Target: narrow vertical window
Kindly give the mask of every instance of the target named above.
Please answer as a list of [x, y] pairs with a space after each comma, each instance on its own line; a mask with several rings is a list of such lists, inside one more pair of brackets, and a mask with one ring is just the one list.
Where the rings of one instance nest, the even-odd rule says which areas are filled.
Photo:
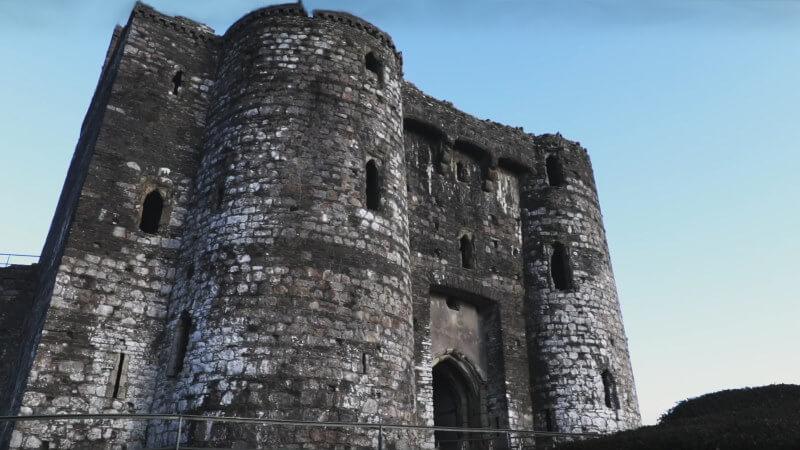
[[461, 265], [463, 268], [470, 269], [474, 269], [474, 252], [473, 243], [469, 235], [465, 234], [460, 239], [459, 244], [460, 242]]
[[383, 64], [381, 60], [376, 56], [374, 52], [368, 52], [365, 57], [365, 66], [367, 70], [371, 72], [376, 76], [378, 83], [382, 86], [384, 81], [383, 76]]
[[369, 160], [366, 165], [366, 205], [369, 210], [378, 210], [380, 206], [381, 193], [380, 188], [379, 172], [375, 160]]
[[456, 167], [456, 175], [457, 181], [462, 182], [467, 182], [468, 180], [468, 175], [466, 167], [464, 163], [462, 162], [457, 162]]
[[548, 183], [551, 186], [557, 187], [560, 186], [564, 186], [566, 182], [564, 174], [562, 165], [559, 159], [556, 155], [549, 155], [546, 159], [546, 171]]
[[116, 363], [109, 380], [109, 388], [107, 392], [108, 396], [115, 399], [119, 399], [125, 396], [127, 388], [127, 376], [128, 358], [125, 353], [118, 353]]
[[235, 155], [230, 147], [224, 147], [221, 153], [219, 162], [220, 166], [220, 170], [216, 178], [215, 184], [209, 198], [211, 211], [215, 212], [220, 210], [224, 204], [225, 198], [226, 180], [231, 172], [235, 159]]
[[362, 367], [362, 374], [367, 374], [368, 372], [368, 356], [366, 353], [362, 353], [362, 359], [361, 363]]
[[175, 74], [172, 79], [173, 87], [172, 93], [177, 96], [182, 86], [183, 78], [183, 72], [182, 70], [178, 70]]
[[175, 377], [181, 372], [183, 368], [192, 327], [192, 321], [190, 316], [187, 312], [183, 312], [177, 324], [174, 336], [173, 346], [171, 354], [171, 358], [168, 370], [168, 376]]
[[601, 374], [604, 390], [604, 396], [606, 408], [607, 407], [615, 409], [619, 409], [619, 404], [615, 380], [612, 374], [607, 369]]
[[255, 66], [255, 53], [254, 49], [246, 49], [243, 54], [243, 58], [244, 64], [241, 66], [247, 76], [252, 72]]
[[143, 203], [141, 219], [139, 227], [141, 231], [149, 234], [153, 234], [157, 233], [161, 219], [163, 207], [163, 199], [160, 193], [156, 189], [147, 195]]
[[224, 202], [225, 190], [225, 183], [224, 178], [223, 180], [219, 180], [215, 188], [214, 194], [212, 199], [213, 205], [213, 210], [218, 211], [221, 209]]
[[557, 242], [553, 244], [550, 265], [551, 277], [555, 288], [562, 291], [568, 290], [572, 288], [572, 271], [566, 247], [562, 244]]
[[545, 415], [545, 423], [546, 431], [551, 432], [555, 431], [555, 426], [553, 418], [553, 410], [548, 408], [544, 411]]

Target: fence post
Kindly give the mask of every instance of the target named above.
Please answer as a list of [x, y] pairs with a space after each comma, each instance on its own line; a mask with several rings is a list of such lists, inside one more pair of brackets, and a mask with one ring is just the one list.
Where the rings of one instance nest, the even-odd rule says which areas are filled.
[[182, 430], [182, 417], [180, 414], [178, 417], [178, 426], [176, 442], [176, 447], [175, 445], [176, 450], [180, 449], [181, 438]]

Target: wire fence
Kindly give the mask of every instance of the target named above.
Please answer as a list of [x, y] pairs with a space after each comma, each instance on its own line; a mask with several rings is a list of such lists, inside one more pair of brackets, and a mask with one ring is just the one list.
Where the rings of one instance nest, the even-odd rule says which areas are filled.
[[[54, 445], [59, 439], [58, 430], [66, 427], [47, 427], [54, 422], [74, 422], [67, 428], [74, 430], [76, 422], [87, 422], [87, 426], [98, 427], [105, 421], [110, 421], [106, 426], [118, 429], [145, 429], [150, 425], [156, 425], [161, 431], [170, 430], [160, 438], [150, 441], [159, 443], [143, 447], [154, 450], [195, 450], [211, 448], [254, 448], [287, 449], [293, 447], [281, 447], [275, 442], [250, 441], [247, 447], [241, 447], [244, 428], [238, 428], [237, 436], [228, 440], [240, 440], [236, 446], [227, 446], [222, 442], [195, 442], [191, 435], [191, 424], [204, 423], [207, 431], [213, 424], [235, 424], [259, 428], [258, 435], [264, 438], [263, 427], [275, 427], [279, 429], [296, 428], [312, 428], [365, 433], [369, 435], [372, 443], [366, 447], [382, 450], [396, 447], [395, 443], [400, 442], [408, 443], [409, 436], [414, 435], [419, 439], [435, 442], [435, 448], [445, 450], [475, 450], [479, 449], [498, 450], [537, 450], [550, 448], [559, 442], [596, 437], [596, 433], [566, 433], [530, 430], [490, 428], [436, 427], [379, 423], [311, 421], [174, 414], [60, 414], [56, 415], [0, 416], [0, 424], [10, 422], [15, 424], [34, 423], [20, 430], [24, 434], [36, 430], [39, 442], [46, 442], [49, 449], [70, 447]], [[148, 422], [137, 427], [119, 425], [136, 421]], [[25, 443], [19, 442], [18, 447], [28, 447]], [[72, 441], [69, 446], [78, 444]]]
[[7, 267], [13, 265], [29, 265], [37, 263], [39, 259], [39, 255], [20, 254], [12, 253], [0, 253], [0, 268]]

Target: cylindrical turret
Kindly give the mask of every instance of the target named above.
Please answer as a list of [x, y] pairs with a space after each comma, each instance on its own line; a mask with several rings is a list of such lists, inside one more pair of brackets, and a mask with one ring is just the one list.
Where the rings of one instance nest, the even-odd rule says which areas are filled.
[[608, 432], [639, 426], [640, 419], [628, 350], [591, 165], [586, 151], [577, 144], [552, 135], [538, 137], [540, 164], [522, 189], [523, 217], [523, 238], [529, 347], [531, 355], [536, 428], [565, 432]]
[[[318, 12], [309, 18], [299, 3], [255, 10], [232, 26], [223, 38], [218, 77], [208, 119], [208, 132], [196, 188], [197, 199], [183, 251], [183, 286], [179, 281], [170, 315], [175, 344], [164, 344], [167, 373], [155, 410], [167, 412], [177, 403], [180, 413], [330, 421], [410, 423], [414, 400], [408, 232], [402, 128], [401, 61], [388, 36], [367, 23], [344, 13]], [[338, 431], [283, 427], [269, 430], [218, 423], [210, 427], [200, 423], [188, 431], [190, 443], [213, 445], [220, 443], [296, 446], [317, 442], [327, 448], [339, 445], [372, 446], [377, 435], [366, 430]], [[183, 367], [168, 360], [177, 356], [186, 362]], [[166, 435], [150, 440], [169, 440]]]

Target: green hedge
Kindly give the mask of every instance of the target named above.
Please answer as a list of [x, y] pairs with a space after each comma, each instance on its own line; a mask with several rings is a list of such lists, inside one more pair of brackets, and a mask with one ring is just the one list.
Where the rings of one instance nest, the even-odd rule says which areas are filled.
[[659, 425], [646, 427], [585, 441], [558, 445], [557, 450], [620, 450], [639, 449], [670, 450], [699, 449], [708, 450], [751, 449], [800, 449], [800, 385], [772, 385], [763, 387], [721, 391], [682, 401], [661, 417]]

